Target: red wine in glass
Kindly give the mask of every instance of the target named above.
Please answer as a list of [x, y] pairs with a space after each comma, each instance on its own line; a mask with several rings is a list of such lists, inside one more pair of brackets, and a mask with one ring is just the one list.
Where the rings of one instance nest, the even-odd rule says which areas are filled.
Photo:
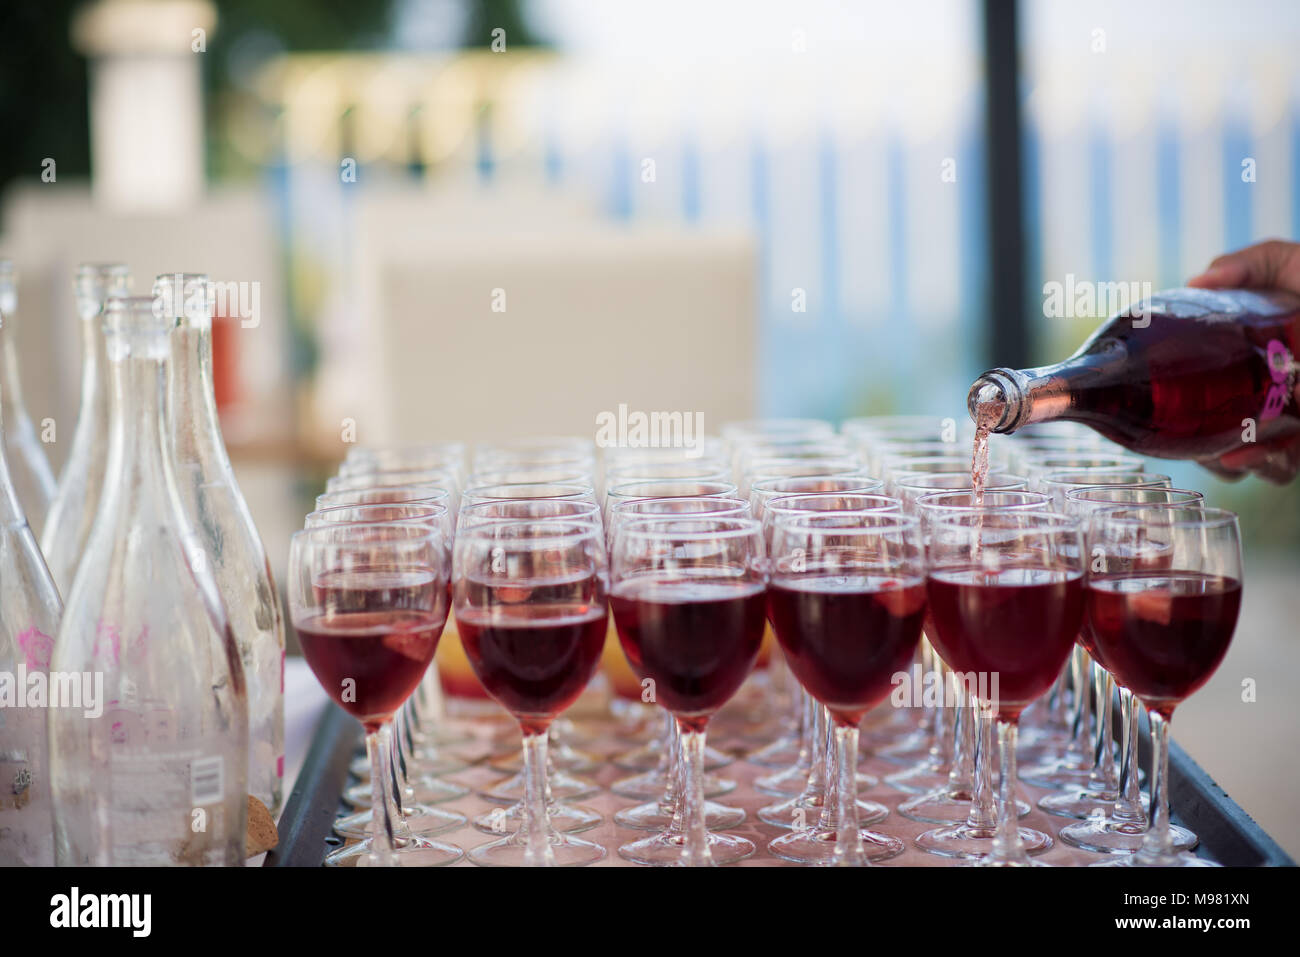
[[[495, 587], [496, 601], [464, 608], [456, 615], [460, 638], [476, 675], [489, 694], [516, 717], [527, 734], [543, 733], [554, 717], [572, 705], [590, 681], [600, 661], [607, 631], [607, 610], [603, 601], [543, 601], [535, 596], [556, 591], [572, 594], [572, 585], [530, 585], [523, 583]], [[513, 592], [520, 593], [514, 602], [504, 600]]]
[[770, 584], [767, 594], [775, 632], [792, 670], [804, 688], [844, 723], [855, 724], [891, 691], [893, 676], [909, 669], [925, 618], [926, 590], [923, 580], [907, 581], [876, 576], [827, 576]]
[[927, 580], [927, 594], [933, 630], [927, 633], [942, 658], [953, 670], [985, 677], [996, 716], [1003, 720], [1016, 721], [1025, 706], [1046, 692], [1055, 681], [1076, 640], [1083, 613], [1083, 580], [1079, 572], [1036, 568], [1004, 568], [992, 573], [982, 568], [957, 568], [932, 571]]
[[1091, 635], [1109, 670], [1147, 706], [1168, 718], [1175, 706], [1206, 683], [1225, 657], [1239, 616], [1242, 588], [1235, 578], [1194, 572], [1167, 572], [1096, 577], [1087, 584], [1087, 603]]
[[763, 584], [693, 579], [667, 580], [645, 577], [628, 579], [616, 585], [611, 595], [611, 607], [623, 648], [634, 671], [654, 681], [655, 700], [692, 730], [703, 730], [710, 716], [733, 696], [753, 667], [760, 649], [766, 618], [766, 598]]
[[416, 610], [361, 610], [315, 615], [299, 623], [296, 629], [305, 659], [322, 685], [343, 709], [361, 721], [368, 731], [374, 731], [396, 711], [419, 684], [433, 658], [445, 621], [445, 605], [440, 614]]

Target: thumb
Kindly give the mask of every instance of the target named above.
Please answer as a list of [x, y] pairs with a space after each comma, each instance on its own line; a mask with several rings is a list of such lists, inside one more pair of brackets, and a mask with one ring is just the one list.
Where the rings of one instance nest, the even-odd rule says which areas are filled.
[[1300, 244], [1271, 240], [1217, 257], [1203, 273], [1188, 280], [1188, 285], [1203, 288], [1286, 288], [1295, 290], [1300, 279]]

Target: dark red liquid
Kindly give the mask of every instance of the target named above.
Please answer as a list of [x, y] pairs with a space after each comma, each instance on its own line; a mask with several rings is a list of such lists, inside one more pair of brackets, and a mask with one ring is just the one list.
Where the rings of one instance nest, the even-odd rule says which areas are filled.
[[1236, 579], [1185, 572], [1094, 578], [1087, 587], [1087, 603], [1091, 634], [1115, 680], [1138, 696], [1148, 707], [1168, 717], [1175, 706], [1206, 683], [1226, 655], [1240, 611], [1241, 585]]
[[295, 624], [305, 659], [322, 685], [339, 705], [364, 723], [368, 731], [374, 731], [396, 711], [418, 685], [433, 658], [445, 623], [445, 607], [439, 614], [410, 610], [374, 611], [350, 611], [318, 615]]
[[690, 579], [669, 581], [633, 578], [620, 583], [611, 594], [611, 607], [623, 649], [634, 672], [654, 681], [655, 700], [695, 730], [703, 730], [710, 716], [731, 698], [754, 666], [760, 649], [765, 623], [765, 590], [761, 585]]
[[1079, 573], [1013, 568], [991, 575], [980, 569], [952, 569], [932, 573], [927, 580], [927, 593], [933, 630], [927, 634], [941, 657], [955, 671], [985, 675], [998, 717], [1015, 721], [1024, 707], [1049, 689], [1063, 666], [1079, 633], [1083, 615], [1083, 584]]
[[[596, 603], [504, 603], [461, 608], [456, 615], [461, 642], [475, 674], [491, 696], [516, 717], [527, 734], [543, 733], [555, 716], [572, 705], [590, 681], [600, 661], [607, 628], [607, 611], [603, 600]], [[507, 590], [505, 586], [496, 588], [498, 596]], [[532, 590], [525, 586], [517, 586], [526, 594]]]
[[801, 685], [843, 724], [857, 725], [866, 712], [890, 694], [894, 674], [907, 671], [919, 640], [925, 612], [926, 592], [924, 583], [861, 577], [826, 576], [772, 584], [767, 592], [776, 634], [790, 666]]

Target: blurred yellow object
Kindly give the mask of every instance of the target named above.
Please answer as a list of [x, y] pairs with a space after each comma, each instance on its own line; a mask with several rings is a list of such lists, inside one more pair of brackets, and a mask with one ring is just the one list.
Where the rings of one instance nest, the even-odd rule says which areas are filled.
[[615, 694], [624, 699], [640, 703], [642, 692], [641, 681], [628, 664], [620, 643], [612, 614], [609, 618], [606, 639], [602, 653], [601, 666]]
[[762, 641], [754, 669], [766, 669], [770, 664], [773, 654], [777, 652], [777, 640], [770, 622], [766, 622]]
[[435, 658], [442, 690], [448, 697], [480, 700], [491, 699], [473, 671], [460, 639], [454, 615], [449, 614], [442, 636], [439, 642]]

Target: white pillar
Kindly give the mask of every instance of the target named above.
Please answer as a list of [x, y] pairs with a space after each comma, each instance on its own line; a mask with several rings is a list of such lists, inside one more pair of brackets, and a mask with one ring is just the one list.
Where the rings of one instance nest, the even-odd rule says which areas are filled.
[[118, 213], [158, 213], [187, 208], [202, 195], [204, 181], [203, 105], [201, 79], [202, 59], [216, 21], [215, 7], [205, 0], [100, 0], [77, 15], [72, 26], [73, 44], [89, 57], [92, 191], [96, 202]]

